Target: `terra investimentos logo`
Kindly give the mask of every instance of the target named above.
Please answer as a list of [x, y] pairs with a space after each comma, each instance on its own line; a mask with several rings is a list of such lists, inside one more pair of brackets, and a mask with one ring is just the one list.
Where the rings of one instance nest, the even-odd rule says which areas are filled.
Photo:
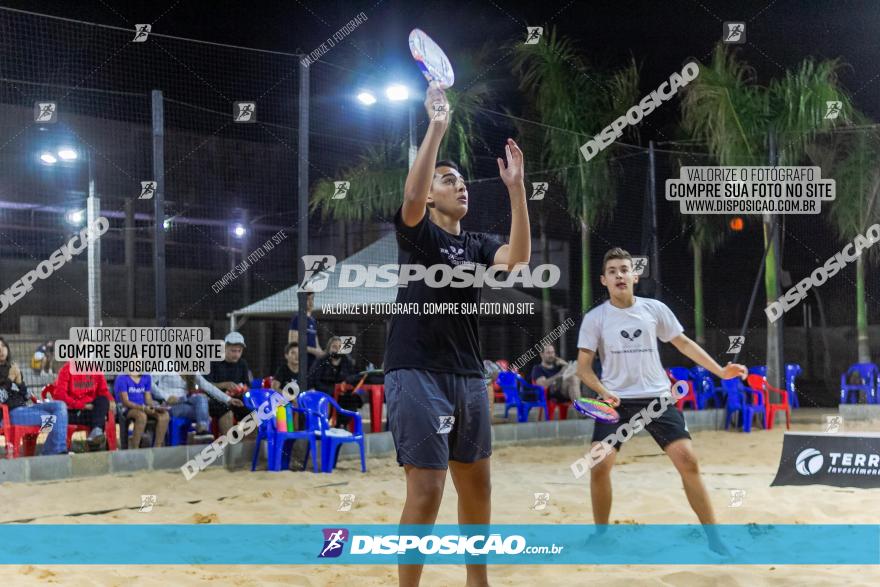
[[795, 466], [798, 473], [805, 476], [809, 476], [818, 472], [821, 468], [824, 462], [824, 456], [816, 449], [812, 448], [808, 448], [800, 452], [796, 459]]

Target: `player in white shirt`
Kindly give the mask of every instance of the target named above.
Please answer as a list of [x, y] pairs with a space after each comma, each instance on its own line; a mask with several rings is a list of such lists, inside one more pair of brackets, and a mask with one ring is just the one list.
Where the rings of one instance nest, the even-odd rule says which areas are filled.
[[[639, 278], [634, 274], [631, 255], [621, 248], [614, 248], [605, 253], [600, 281], [608, 290], [610, 299], [589, 311], [584, 317], [579, 333], [578, 375], [581, 381], [618, 410], [620, 421], [612, 424], [596, 421], [592, 438], [594, 446], [610, 435], [651, 402], [662, 396], [671, 396], [670, 382], [660, 362], [657, 339], [673, 344], [680, 352], [721, 379], [746, 376], [746, 366], [729, 363], [723, 368], [698, 345], [684, 334], [682, 326], [668, 307], [660, 301], [634, 296], [634, 287]], [[688, 501], [706, 531], [712, 549], [722, 553], [727, 552], [712, 525], [716, 523], [712, 505], [700, 475], [698, 463], [683, 415], [669, 403], [669, 408], [644, 427], [670, 458], [680, 474]], [[613, 450], [591, 468], [591, 496], [594, 522], [602, 531], [609, 521], [612, 498], [611, 471], [621, 444], [615, 441]], [[598, 378], [592, 367], [597, 350], [602, 364], [602, 380]]]

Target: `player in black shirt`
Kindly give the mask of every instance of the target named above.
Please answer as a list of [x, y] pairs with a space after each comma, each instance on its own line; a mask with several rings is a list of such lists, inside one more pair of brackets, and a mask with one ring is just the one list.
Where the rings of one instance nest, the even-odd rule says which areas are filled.
[[[489, 524], [491, 511], [490, 458], [491, 452], [491, 409], [483, 376], [477, 314], [424, 315], [396, 314], [391, 318], [384, 365], [389, 427], [395, 442], [398, 462], [406, 469], [407, 493], [400, 524], [433, 524], [437, 516], [449, 467], [459, 498], [458, 514], [460, 524]], [[523, 176], [523, 153], [511, 138], [505, 146], [506, 160], [497, 159], [500, 177], [508, 189], [511, 205], [511, 226], [508, 245], [484, 234], [462, 232], [460, 222], [468, 210], [468, 192], [463, 177], [454, 163], [437, 160], [439, 146], [448, 126], [450, 114], [444, 90], [432, 86], [428, 89], [425, 104], [431, 122], [406, 181], [403, 204], [395, 217], [400, 264], [455, 267], [461, 265], [503, 266], [506, 272], [529, 260], [531, 240]], [[397, 303], [480, 303], [480, 287], [430, 287], [424, 279], [398, 289]], [[421, 565], [399, 566], [400, 585], [418, 584], [421, 573]], [[468, 584], [487, 584], [486, 565], [467, 565]]]

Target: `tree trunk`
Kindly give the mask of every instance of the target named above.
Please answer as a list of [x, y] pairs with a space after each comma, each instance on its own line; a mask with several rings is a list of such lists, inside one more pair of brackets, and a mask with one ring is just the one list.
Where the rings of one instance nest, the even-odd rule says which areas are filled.
[[[778, 281], [779, 269], [778, 231], [772, 230], [778, 221], [774, 215], [764, 214], [764, 237], [765, 247], [769, 242], [769, 250], [765, 262], [765, 285], [766, 301], [768, 305], [779, 297], [779, 285]], [[767, 379], [770, 384], [777, 387], [783, 387], [784, 379], [782, 330], [784, 318], [779, 319], [773, 322], [767, 320], [767, 353], [766, 357]], [[771, 233], [774, 237], [770, 243]]]
[[866, 301], [865, 282], [864, 254], [858, 256], [856, 260], [856, 292], [857, 326], [858, 358], [860, 363], [867, 363], [871, 362], [869, 345]]
[[586, 313], [592, 306], [592, 277], [590, 266], [590, 235], [591, 231], [589, 226], [585, 219], [581, 217], [581, 275], [582, 279], [581, 284], [581, 291], [582, 313]]
[[694, 270], [694, 309], [695, 331], [697, 344], [704, 348], [706, 343], [705, 336], [703, 293], [703, 274], [702, 251], [701, 247], [698, 242], [692, 241], [693, 248]]
[[[553, 327], [553, 321], [551, 300], [549, 288], [541, 288], [542, 302], [542, 316], [543, 332], [546, 334], [552, 331]], [[549, 244], [546, 231], [547, 216], [543, 213], [539, 215], [541, 263], [549, 266], [550, 261]]]

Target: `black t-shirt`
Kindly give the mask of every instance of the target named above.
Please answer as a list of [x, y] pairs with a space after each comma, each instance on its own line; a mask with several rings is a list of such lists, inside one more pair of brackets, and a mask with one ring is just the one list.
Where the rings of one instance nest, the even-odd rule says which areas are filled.
[[539, 363], [533, 367], [531, 374], [531, 380], [534, 381], [541, 377], [549, 378], [559, 373], [562, 368], [562, 365], [555, 365], [549, 368], [544, 367], [543, 363]]
[[292, 380], [298, 380], [299, 374], [291, 371], [287, 364], [285, 362], [277, 369], [272, 378], [279, 382], [281, 387], [284, 388], [284, 386]]
[[206, 379], [212, 383], [231, 382], [238, 384], [250, 384], [248, 365], [244, 359], [240, 359], [235, 363], [230, 363], [224, 360], [212, 363], [210, 372]]
[[[478, 315], [474, 313], [462, 314], [427, 314], [421, 311], [425, 303], [455, 303], [480, 304], [481, 287], [428, 287], [424, 280], [418, 280], [398, 289], [396, 303], [401, 304], [417, 304], [421, 314], [394, 314], [391, 319], [384, 362], [384, 371], [407, 368], [482, 377], [483, 373], [479, 339]], [[400, 208], [394, 218], [399, 251], [398, 263], [424, 265], [444, 264], [453, 267], [466, 263], [481, 264], [487, 268], [492, 266], [495, 254], [503, 243], [485, 234], [463, 232], [457, 236], [446, 232], [431, 221], [427, 210], [421, 222], [414, 227], [405, 226]]]

